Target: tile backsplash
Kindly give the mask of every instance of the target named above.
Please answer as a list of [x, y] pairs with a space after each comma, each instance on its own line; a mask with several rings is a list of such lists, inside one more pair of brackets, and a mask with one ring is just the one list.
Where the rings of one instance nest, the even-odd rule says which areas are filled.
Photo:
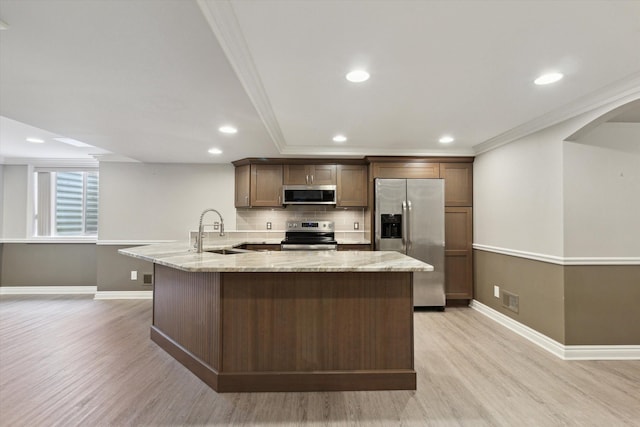
[[287, 220], [330, 220], [335, 222], [335, 232], [341, 232], [354, 231], [354, 223], [358, 221], [359, 227], [358, 231], [363, 232], [369, 230], [364, 230], [364, 209], [346, 209], [329, 206], [315, 205], [316, 206], [301, 205], [299, 206], [290, 206], [280, 209], [244, 209], [240, 208], [236, 209], [236, 229], [239, 231], [267, 231], [267, 221], [272, 224], [272, 230], [285, 230]]

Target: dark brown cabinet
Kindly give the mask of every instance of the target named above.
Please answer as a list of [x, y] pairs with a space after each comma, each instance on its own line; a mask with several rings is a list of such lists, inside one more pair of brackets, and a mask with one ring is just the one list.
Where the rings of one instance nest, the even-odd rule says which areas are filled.
[[376, 178], [440, 178], [440, 164], [436, 162], [413, 162], [376, 162], [372, 164], [373, 170], [373, 176]]
[[368, 170], [367, 165], [353, 165], [339, 164], [337, 167], [337, 207], [367, 207], [368, 203], [368, 188], [367, 184], [368, 176]]
[[445, 207], [445, 290], [447, 299], [469, 299], [473, 298], [473, 262], [472, 241], [473, 237], [472, 226], [472, 207]]
[[473, 202], [472, 189], [473, 185], [472, 176], [472, 163], [440, 163], [440, 178], [445, 179], [445, 206], [472, 206]]
[[294, 164], [284, 164], [284, 184], [289, 185], [336, 185], [336, 164], [314, 164], [310, 165]]
[[282, 206], [282, 165], [264, 164], [250, 164], [246, 165], [236, 166], [235, 173], [235, 207], [277, 207]]

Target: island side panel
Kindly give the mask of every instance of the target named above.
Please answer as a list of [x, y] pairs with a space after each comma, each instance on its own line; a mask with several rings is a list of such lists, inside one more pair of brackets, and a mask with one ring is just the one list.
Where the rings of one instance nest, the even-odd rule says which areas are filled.
[[152, 338], [167, 351], [192, 370], [200, 367], [193, 368], [187, 365], [183, 359], [176, 356], [175, 349], [170, 351], [171, 347], [177, 346], [194, 356], [214, 371], [218, 371], [220, 364], [220, 337], [219, 333], [220, 317], [220, 273], [197, 273], [187, 272], [156, 264], [155, 265]]
[[222, 360], [221, 371], [225, 373], [322, 372], [355, 371], [387, 372], [398, 371], [413, 372], [413, 334], [412, 273], [400, 272], [353, 273], [349, 272], [275, 273], [222, 273]]

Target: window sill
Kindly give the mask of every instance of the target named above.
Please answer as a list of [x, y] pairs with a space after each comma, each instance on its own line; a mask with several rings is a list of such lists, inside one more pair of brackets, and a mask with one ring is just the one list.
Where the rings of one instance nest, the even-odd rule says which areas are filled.
[[21, 238], [10, 238], [0, 239], [0, 243], [40, 243], [47, 244], [45, 243], [62, 244], [80, 244], [84, 243], [91, 244], [97, 244], [97, 236], [69, 236], [67, 237], [43, 237]]

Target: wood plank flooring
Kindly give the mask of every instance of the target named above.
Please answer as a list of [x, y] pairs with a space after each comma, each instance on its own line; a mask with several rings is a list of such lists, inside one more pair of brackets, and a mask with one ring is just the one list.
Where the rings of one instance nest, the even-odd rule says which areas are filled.
[[151, 300], [96, 301], [86, 296], [1, 296], [0, 301], [0, 426], [255, 425], [386, 426], [640, 426], [640, 361], [562, 361], [469, 308], [451, 308], [444, 312], [415, 312], [415, 358], [418, 383], [418, 391], [217, 394], [150, 341]]

